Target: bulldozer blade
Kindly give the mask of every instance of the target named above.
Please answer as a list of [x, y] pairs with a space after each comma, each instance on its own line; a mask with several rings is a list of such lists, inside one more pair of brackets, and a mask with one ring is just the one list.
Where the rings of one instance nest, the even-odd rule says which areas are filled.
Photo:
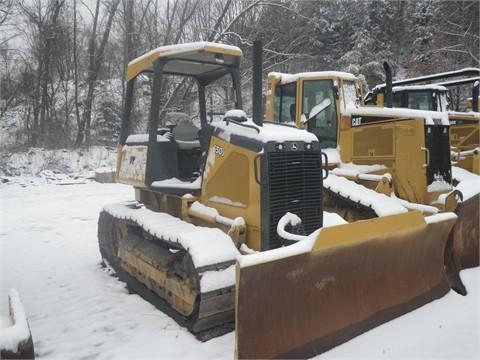
[[455, 212], [458, 217], [458, 219], [453, 229], [453, 251], [459, 262], [458, 266], [461, 267], [458, 270], [467, 268], [480, 266], [480, 245], [479, 220], [480, 194], [478, 194], [459, 204]]
[[321, 353], [389, 320], [423, 305], [446, 294], [450, 290], [444, 269], [444, 252], [447, 239], [457, 217], [452, 213], [445, 213], [426, 218], [416, 211], [403, 214], [373, 219], [332, 227], [323, 228], [317, 236], [312, 235], [307, 239], [290, 246], [261, 253], [239, 257], [237, 262], [236, 315], [236, 358], [305, 358]]

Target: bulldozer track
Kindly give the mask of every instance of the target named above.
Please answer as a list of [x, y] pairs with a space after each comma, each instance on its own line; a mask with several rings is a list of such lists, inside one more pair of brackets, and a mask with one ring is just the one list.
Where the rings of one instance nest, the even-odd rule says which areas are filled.
[[[120, 280], [126, 283], [127, 287], [132, 293], [136, 293], [177, 322], [181, 326], [187, 328], [199, 341], [205, 341], [234, 330], [234, 287], [221, 289], [210, 292], [196, 294], [192, 313], [187, 316], [183, 315], [174, 308], [171, 303], [133, 276], [118, 257], [119, 246], [115, 234], [116, 229], [119, 225], [138, 226], [131, 220], [119, 219], [105, 211], [102, 211], [99, 218], [98, 233], [99, 244], [103, 265], [112, 269]], [[163, 239], [155, 239], [157, 244]], [[192, 276], [200, 277], [197, 272]], [[191, 281], [198, 283], [198, 278]]]

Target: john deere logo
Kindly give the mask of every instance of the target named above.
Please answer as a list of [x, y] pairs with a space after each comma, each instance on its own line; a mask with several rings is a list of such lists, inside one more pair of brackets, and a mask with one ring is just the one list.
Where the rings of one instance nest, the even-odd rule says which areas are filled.
[[291, 145], [291, 149], [293, 150], [297, 150], [297, 145], [298, 144], [294, 143]]

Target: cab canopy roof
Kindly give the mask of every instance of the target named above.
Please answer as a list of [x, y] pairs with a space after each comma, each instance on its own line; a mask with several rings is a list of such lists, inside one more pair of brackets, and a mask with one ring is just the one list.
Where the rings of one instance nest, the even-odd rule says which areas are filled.
[[212, 77], [218, 78], [229, 72], [229, 67], [238, 67], [243, 52], [237, 47], [223, 44], [207, 42], [195, 42], [191, 43], [178, 44], [159, 47], [129, 62], [126, 73], [126, 80], [128, 81], [134, 78], [142, 72], [153, 72], [153, 65], [156, 60], [163, 58], [166, 62], [163, 69], [163, 73], [197, 77], [198, 79]]
[[333, 71], [317, 71], [315, 72], [304, 72], [292, 74], [287, 73], [273, 72], [268, 73], [268, 78], [274, 78], [282, 84], [294, 82], [299, 79], [321, 79], [325, 78], [328, 79], [335, 78], [339, 78], [345, 80], [354, 81], [358, 79], [353, 74], [345, 72]]

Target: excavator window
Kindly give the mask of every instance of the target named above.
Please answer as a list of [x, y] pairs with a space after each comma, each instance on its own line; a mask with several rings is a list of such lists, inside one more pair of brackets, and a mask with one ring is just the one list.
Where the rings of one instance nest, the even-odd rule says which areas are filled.
[[335, 104], [334, 87], [331, 80], [307, 80], [303, 82], [303, 93], [302, 112], [308, 118], [310, 112], [315, 105], [319, 104], [326, 99], [329, 99], [331, 104], [319, 113], [308, 122], [309, 131], [315, 134], [323, 148], [336, 147], [337, 139], [337, 113]]

